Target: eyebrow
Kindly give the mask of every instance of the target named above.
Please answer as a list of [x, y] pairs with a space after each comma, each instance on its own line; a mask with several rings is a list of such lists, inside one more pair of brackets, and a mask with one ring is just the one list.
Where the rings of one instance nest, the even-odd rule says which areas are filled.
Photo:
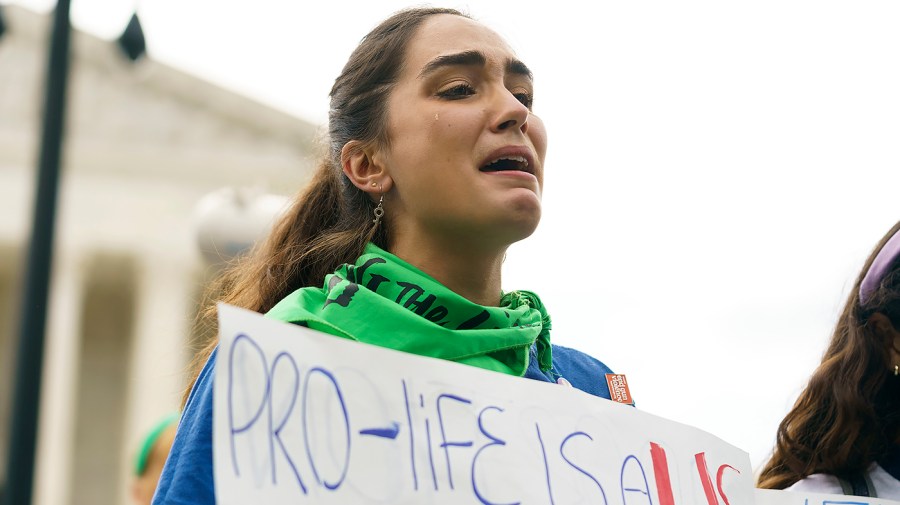
[[[475, 50], [470, 50], [452, 54], [438, 56], [423, 67], [418, 76], [419, 79], [426, 77], [442, 68], [452, 66], [486, 66], [487, 60], [482, 52]], [[533, 81], [533, 75], [529, 68], [521, 61], [515, 58], [511, 58], [507, 60], [505, 68], [506, 72], [523, 76]]]
[[533, 81], [533, 75], [531, 71], [522, 61], [512, 58], [507, 61], [506, 70], [507, 74], [508, 73], [521, 75], [525, 77], [529, 80]]

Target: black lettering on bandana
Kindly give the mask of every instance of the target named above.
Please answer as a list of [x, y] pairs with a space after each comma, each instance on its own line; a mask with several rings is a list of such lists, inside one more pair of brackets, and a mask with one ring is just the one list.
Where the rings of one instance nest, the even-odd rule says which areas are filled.
[[[397, 281], [397, 284], [404, 287], [404, 288], [397, 300], [398, 304], [402, 299], [404, 294], [408, 292], [413, 291], [403, 304], [404, 308], [411, 308], [417, 315], [424, 316], [429, 311], [436, 300], [435, 294], [429, 294], [423, 298], [421, 298], [425, 293], [423, 288], [415, 284]], [[442, 318], [448, 312], [444, 306], [444, 314], [440, 316]], [[436, 319], [428, 319], [434, 321]]]
[[[412, 283], [407, 282], [397, 281], [397, 285], [404, 287], [396, 299], [397, 304], [402, 302], [404, 307], [412, 310], [417, 314], [432, 322], [438, 322], [447, 315], [449, 311], [445, 306], [441, 305], [432, 308], [437, 298], [435, 294], [427, 294], [422, 287]], [[404, 302], [404, 297], [408, 292], [409, 295]]]
[[377, 289], [380, 284], [388, 280], [388, 278], [378, 274], [372, 274], [370, 279], [368, 283], [366, 284], [366, 288], [371, 291], [377, 293]]
[[482, 310], [482, 312], [462, 323], [456, 329], [472, 329], [477, 327], [481, 324], [486, 321], [490, 318], [490, 313], [486, 310]]
[[[358, 284], [362, 284], [364, 275], [367, 269], [374, 264], [381, 264], [386, 263], [385, 259], [378, 257], [367, 260], [362, 266], [349, 265], [347, 270], [348, 270], [347, 276], [350, 281]], [[377, 274], [373, 274], [373, 279], [374, 279]], [[378, 277], [385, 278], [379, 275]]]
[[[341, 306], [348, 307], [354, 294], [359, 290], [359, 285], [350, 281], [347, 286], [343, 290], [340, 295], [333, 299], [326, 299], [323, 309], [332, 303], [336, 303]], [[329, 292], [343, 280], [336, 276], [332, 276], [329, 282]]]
[[423, 316], [431, 307], [436, 299], [436, 295], [430, 294], [421, 301], [412, 297], [410, 297], [404, 305], [405, 308], [410, 308], [411, 306], [417, 315]]
[[411, 291], [416, 292], [409, 297], [411, 298], [417, 298], [425, 292], [421, 287], [415, 284], [407, 282], [397, 281], [397, 285], [402, 286], [403, 288], [397, 297], [395, 301], [396, 303], [400, 304], [403, 299], [405, 295]]
[[441, 305], [436, 307], [426, 314], [425, 313], [424, 318], [432, 322], [437, 323], [441, 326], [445, 326], [447, 322], [438, 323], [440, 321], [448, 314], [448, 309], [444, 306]]

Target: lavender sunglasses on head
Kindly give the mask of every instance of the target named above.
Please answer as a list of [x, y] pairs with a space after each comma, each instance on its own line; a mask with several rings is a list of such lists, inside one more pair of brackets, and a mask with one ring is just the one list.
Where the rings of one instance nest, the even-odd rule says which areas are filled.
[[876, 256], [863, 279], [860, 285], [859, 292], [860, 304], [864, 305], [868, 303], [884, 278], [900, 255], [900, 229], [888, 240]]

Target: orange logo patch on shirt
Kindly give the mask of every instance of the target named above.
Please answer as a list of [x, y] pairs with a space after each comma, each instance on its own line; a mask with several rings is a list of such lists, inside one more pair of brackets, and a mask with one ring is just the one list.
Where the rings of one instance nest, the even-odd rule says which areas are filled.
[[610, 393], [611, 400], [625, 404], [633, 405], [634, 402], [629, 389], [625, 374], [605, 374]]

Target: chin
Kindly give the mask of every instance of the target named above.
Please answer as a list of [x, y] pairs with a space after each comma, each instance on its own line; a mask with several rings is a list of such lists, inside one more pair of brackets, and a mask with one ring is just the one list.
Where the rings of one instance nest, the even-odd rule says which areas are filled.
[[540, 206], [536, 208], [528, 212], [521, 211], [513, 213], [505, 218], [501, 227], [504, 231], [500, 234], [507, 239], [506, 243], [511, 244], [525, 239], [531, 236], [537, 228], [541, 218]]

